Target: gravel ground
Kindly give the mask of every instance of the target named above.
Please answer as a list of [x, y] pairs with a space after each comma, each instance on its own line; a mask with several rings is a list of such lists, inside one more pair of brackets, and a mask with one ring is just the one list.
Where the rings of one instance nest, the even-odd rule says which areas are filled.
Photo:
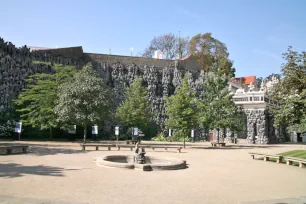
[[[95, 157], [116, 154], [134, 154], [128, 150], [116, 151], [87, 151], [83, 152], [77, 143], [49, 142], [23, 142], [31, 145], [30, 154], [0, 155], [0, 196], [0, 204], [19, 203], [31, 200], [43, 200], [45, 204], [47, 200], [57, 203], [84, 203], [97, 204], [106, 203], [110, 204], [115, 203], [149, 203], [170, 203], [229, 203], [252, 202], [264, 200], [281, 199], [304, 196], [306, 195], [306, 169], [258, 160], [252, 160], [247, 152], [255, 152], [278, 153], [295, 149], [306, 149], [305, 145], [236, 145], [224, 148], [211, 148], [208, 142], [192, 145], [178, 154], [171, 150], [167, 152], [161, 150], [153, 152], [148, 150], [147, 155], [182, 159], [187, 161], [188, 168], [183, 170], [169, 171], [159, 171], [147, 172], [101, 167], [92, 162]], [[12, 203], [4, 198], [19, 198]], [[5, 143], [0, 141], [0, 145]]]

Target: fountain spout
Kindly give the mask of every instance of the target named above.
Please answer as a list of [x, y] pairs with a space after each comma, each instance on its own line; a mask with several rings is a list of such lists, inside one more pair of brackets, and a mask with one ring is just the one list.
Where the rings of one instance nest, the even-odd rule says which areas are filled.
[[134, 162], [140, 164], [144, 164], [145, 162], [145, 156], [146, 152], [145, 152], [144, 148], [139, 147], [140, 142], [137, 142], [135, 147], [135, 151]]

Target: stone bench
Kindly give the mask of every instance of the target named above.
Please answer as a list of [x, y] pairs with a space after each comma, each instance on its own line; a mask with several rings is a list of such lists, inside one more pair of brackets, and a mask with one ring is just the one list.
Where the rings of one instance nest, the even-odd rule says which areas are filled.
[[17, 149], [19, 150], [21, 149], [23, 153], [26, 153], [29, 146], [27, 145], [8, 145], [6, 146], [0, 146], [0, 150], [6, 150], [7, 155], [8, 154], [12, 154], [12, 151]]
[[100, 147], [107, 147], [110, 152], [111, 148], [111, 147], [115, 147], [115, 145], [111, 144], [80, 144], [80, 147], [81, 145], [83, 151], [85, 151], [85, 148], [88, 147], [95, 147], [95, 148], [98, 152], [99, 148]]
[[264, 161], [269, 161], [270, 159], [271, 158], [275, 158], [277, 163], [282, 163], [282, 161], [284, 157], [280, 155], [275, 155], [260, 153], [248, 153], [253, 157], [251, 158], [255, 159], [255, 155], [262, 156], [264, 159]]
[[306, 159], [297, 158], [291, 157], [284, 157], [285, 161], [286, 159], [286, 164], [288, 165], [292, 165], [293, 162], [297, 162], [298, 163], [300, 168], [305, 168], [306, 166]]
[[149, 146], [150, 149], [151, 147], [153, 151], [158, 148], [161, 148], [166, 150], [167, 151], [169, 149], [176, 149], [177, 151], [177, 153], [181, 153], [181, 151], [182, 147], [180, 146], [163, 146], [158, 145], [154, 146]]
[[226, 144], [227, 143], [219, 142], [220, 143], [216, 142], [211, 142], [211, 145], [214, 147], [220, 146], [219, 147], [221, 146], [224, 147]]

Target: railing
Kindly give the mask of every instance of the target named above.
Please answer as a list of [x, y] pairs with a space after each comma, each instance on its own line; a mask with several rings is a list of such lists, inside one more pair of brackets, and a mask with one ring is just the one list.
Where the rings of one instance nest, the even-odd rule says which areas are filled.
[[277, 105], [279, 104], [275, 101], [273, 101], [269, 98], [262, 92], [246, 92], [244, 93], [238, 93], [233, 95], [233, 101], [238, 104], [250, 104], [254, 103], [255, 104], [262, 103], [266, 103], [270, 105]]
[[240, 98], [233, 98], [234, 103], [235, 102], [248, 101], [248, 97], [244, 97]]
[[234, 102], [239, 103], [246, 103], [244, 102], [250, 103], [257, 102], [255, 103], [261, 102], [269, 102], [269, 99], [266, 101], [267, 98], [265, 97], [263, 92], [247, 92], [243, 93], [240, 93], [234, 94], [233, 99]]

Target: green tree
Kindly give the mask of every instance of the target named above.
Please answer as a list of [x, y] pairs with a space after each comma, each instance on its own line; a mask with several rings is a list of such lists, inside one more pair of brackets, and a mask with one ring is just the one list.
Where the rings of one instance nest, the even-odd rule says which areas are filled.
[[120, 121], [126, 126], [129, 127], [133, 127], [146, 128], [149, 124], [151, 120], [151, 104], [148, 99], [148, 92], [146, 88], [142, 86], [142, 79], [138, 78], [137, 78], [126, 91], [126, 98], [121, 104], [118, 108], [116, 112], [116, 118]]
[[197, 127], [198, 123], [197, 104], [197, 100], [195, 96], [196, 93], [190, 89], [190, 87], [188, 84], [188, 79], [187, 74], [183, 80], [181, 88], [177, 88], [174, 95], [170, 96], [166, 101], [166, 114], [168, 118], [166, 122], [166, 127], [171, 129], [175, 129], [178, 133], [178, 134], [184, 138], [184, 149], [185, 147], [185, 137], [190, 135], [192, 129]]
[[257, 88], [260, 88], [262, 83], [263, 83], [263, 77], [260, 77], [256, 78], [256, 84]]
[[86, 141], [87, 133], [86, 129], [88, 124], [98, 124], [102, 122], [111, 116], [111, 93], [108, 86], [104, 82], [102, 78], [93, 69], [91, 63], [89, 63], [82, 69], [77, 73], [73, 77], [72, 81], [62, 84], [59, 88], [58, 95], [58, 99], [54, 110], [57, 115], [57, 120], [64, 123], [74, 125], [72, 124], [80, 125], [84, 127], [84, 144]]
[[280, 80], [281, 79], [281, 75], [279, 74], [275, 74], [273, 73], [271, 74], [264, 79], [265, 80], [271, 80], [273, 76]]
[[286, 62], [282, 67], [282, 78], [278, 84], [273, 87], [271, 94], [272, 98], [277, 101], [279, 105], [272, 108], [273, 113], [275, 118], [274, 122], [277, 127], [281, 125], [288, 126], [289, 129], [293, 131], [298, 131], [302, 132], [306, 131], [306, 52], [299, 53], [290, 46], [287, 52], [283, 54], [284, 58]]
[[20, 118], [24, 125], [28, 125], [34, 128], [37, 128], [41, 130], [50, 129], [50, 139], [52, 139], [52, 128], [58, 127], [59, 124], [56, 121], [56, 116], [54, 112], [55, 102], [57, 99], [57, 94], [59, 85], [65, 81], [71, 79], [73, 75], [76, 71], [75, 67], [71, 66], [65, 66], [58, 64], [56, 64], [52, 67], [56, 70], [54, 74], [50, 74], [38, 73], [31, 76], [27, 81], [27, 88], [22, 91], [18, 98], [15, 102], [16, 108], [16, 112], [20, 112]]
[[199, 108], [199, 119], [200, 123], [203, 128], [214, 129], [218, 129], [218, 143], [219, 141], [219, 133], [220, 129], [228, 128], [235, 132], [241, 131], [243, 127], [243, 123], [241, 118], [241, 114], [232, 99], [232, 94], [228, 87], [228, 78], [223, 76], [219, 76], [214, 73], [209, 73], [205, 75], [204, 87], [204, 91], [205, 90], [201, 96], [198, 104]]
[[203, 70], [207, 73], [209, 72], [213, 72], [217, 73], [221, 75], [225, 75], [230, 77], [234, 77], [235, 69], [231, 66], [233, 66], [233, 62], [228, 58], [229, 56], [226, 45], [222, 42], [214, 38], [211, 33], [206, 33], [204, 34], [199, 34], [193, 37], [190, 41], [190, 54], [196, 57], [197, 61], [200, 65]]

